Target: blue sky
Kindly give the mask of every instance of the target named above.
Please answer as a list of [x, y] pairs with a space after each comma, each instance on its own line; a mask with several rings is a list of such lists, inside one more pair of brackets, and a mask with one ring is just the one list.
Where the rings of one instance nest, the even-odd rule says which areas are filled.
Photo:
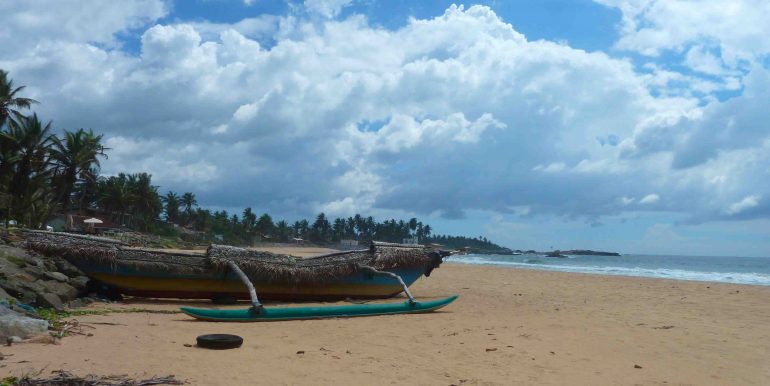
[[440, 233], [482, 235], [514, 249], [585, 248], [641, 253], [770, 256], [770, 114], [764, 102], [770, 98], [770, 3], [756, 0], [701, 0], [685, 2], [650, 0], [541, 1], [485, 1], [460, 4], [445, 1], [301, 0], [285, 1], [239, 0], [127, 0], [122, 2], [38, 0], [0, 3], [0, 65], [40, 103], [35, 110], [60, 130], [84, 127], [103, 132], [111, 151], [102, 173], [149, 171], [162, 190], [194, 191], [203, 205], [238, 212], [246, 206], [291, 220], [324, 212], [333, 217], [360, 213], [381, 218], [420, 218]]

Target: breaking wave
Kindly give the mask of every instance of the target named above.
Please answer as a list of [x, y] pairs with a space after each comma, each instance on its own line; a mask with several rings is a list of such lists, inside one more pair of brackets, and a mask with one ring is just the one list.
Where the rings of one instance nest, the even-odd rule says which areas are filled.
[[770, 274], [753, 272], [714, 272], [668, 268], [623, 267], [615, 266], [583, 265], [565, 265], [549, 264], [540, 259], [527, 259], [520, 261], [507, 261], [505, 256], [490, 255], [486, 256], [471, 255], [453, 256], [445, 260], [449, 262], [476, 265], [491, 265], [543, 270], [609, 275], [660, 278], [682, 280], [719, 282], [739, 284], [762, 285], [770, 286]]

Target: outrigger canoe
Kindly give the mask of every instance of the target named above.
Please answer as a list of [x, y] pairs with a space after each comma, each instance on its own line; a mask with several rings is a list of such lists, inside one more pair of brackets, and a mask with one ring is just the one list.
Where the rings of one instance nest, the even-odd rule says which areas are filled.
[[423, 276], [429, 276], [449, 253], [428, 247], [373, 242], [367, 249], [330, 254], [309, 258], [301, 258], [221, 245], [211, 245], [205, 253], [175, 252], [132, 247], [117, 240], [55, 232], [29, 231], [25, 234], [27, 247], [46, 255], [62, 257], [83, 271], [86, 275], [121, 294], [144, 297], [192, 299], [248, 299], [249, 295], [245, 286], [229, 264], [233, 263], [243, 271], [262, 298], [282, 300], [336, 300], [348, 298], [388, 298], [403, 292], [405, 287], [392, 277], [374, 275], [362, 266], [390, 272], [401, 278], [407, 287]]
[[425, 313], [439, 309], [453, 302], [459, 296], [455, 295], [441, 299], [425, 301], [406, 301], [402, 303], [361, 304], [330, 306], [294, 307], [271, 307], [257, 308], [253, 307], [241, 309], [207, 309], [182, 307], [181, 311], [188, 315], [201, 320], [223, 322], [242, 322], [275, 321], [332, 318], [340, 318], [414, 313]]

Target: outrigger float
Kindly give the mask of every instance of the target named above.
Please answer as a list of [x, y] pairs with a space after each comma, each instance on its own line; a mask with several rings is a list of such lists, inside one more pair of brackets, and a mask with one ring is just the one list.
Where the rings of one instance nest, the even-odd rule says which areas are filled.
[[[193, 299], [251, 299], [252, 307], [245, 310], [215, 310], [183, 308], [183, 312], [200, 319], [238, 321], [283, 320], [429, 312], [445, 306], [455, 300], [455, 296], [442, 299], [419, 302], [414, 299], [407, 287], [424, 275], [428, 277], [449, 253], [428, 247], [374, 242], [366, 249], [302, 258], [222, 245], [211, 245], [205, 254], [131, 247], [122, 242], [112, 239], [42, 231], [27, 231], [25, 237], [28, 248], [46, 255], [62, 257], [80, 269], [88, 276], [120, 294], [143, 297]], [[257, 292], [265, 299], [273, 299], [297, 301], [387, 298], [405, 292], [409, 298], [408, 302], [392, 304], [362, 304], [316, 307], [263, 307], [256, 296]]]
[[393, 273], [359, 265], [358, 268], [371, 274], [386, 276], [396, 279], [402, 287], [404, 292], [408, 297], [408, 301], [401, 303], [361, 304], [333, 306], [293, 307], [264, 307], [259, 300], [254, 287], [248, 278], [235, 263], [229, 262], [230, 267], [241, 279], [249, 291], [252, 306], [244, 309], [228, 309], [224, 310], [181, 307], [182, 312], [197, 319], [209, 321], [246, 322], [338, 318], [432, 312], [451, 303], [458, 298], [457, 294], [442, 299], [419, 302], [412, 295], [407, 286], [401, 277]]

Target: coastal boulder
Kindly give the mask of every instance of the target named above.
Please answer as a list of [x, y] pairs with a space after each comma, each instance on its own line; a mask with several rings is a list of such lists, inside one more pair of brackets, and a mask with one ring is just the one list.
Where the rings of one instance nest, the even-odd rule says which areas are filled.
[[88, 277], [84, 276], [78, 276], [70, 278], [68, 284], [69, 284], [74, 287], [82, 294], [84, 293], [87, 287], [90, 280]]
[[51, 293], [41, 293], [37, 295], [36, 304], [40, 307], [48, 308], [52, 308], [58, 311], [63, 311], [64, 307], [61, 298], [55, 294]]
[[13, 297], [7, 293], [4, 289], [0, 287], [0, 300], [7, 299], [12, 299]]
[[32, 265], [28, 265], [23, 268], [23, 271], [36, 279], [42, 278], [45, 277], [46, 272], [44, 266], [43, 268], [36, 266]]
[[38, 257], [30, 255], [27, 251], [21, 248], [5, 245], [0, 246], [0, 257], [4, 257], [6, 259], [21, 267], [26, 265], [30, 265], [37, 266], [42, 265], [42, 260]]
[[13, 297], [21, 301], [26, 303], [34, 301], [37, 293], [42, 291], [42, 288], [33, 281], [35, 279], [24, 273], [12, 273], [12, 274], [1, 277], [4, 280], [0, 280], [0, 287]]
[[64, 274], [71, 278], [84, 275], [84, 273], [75, 266], [64, 259], [60, 258], [54, 258], [53, 260], [59, 272]]
[[0, 338], [3, 341], [14, 336], [22, 338], [27, 338], [48, 332], [48, 322], [44, 320], [36, 319], [25, 316], [14, 311], [1, 304], [0, 305]]
[[64, 302], [68, 302], [75, 299], [77, 297], [78, 293], [77, 289], [71, 285], [54, 280], [50, 280], [48, 281], [39, 281], [35, 283], [41, 286], [45, 290], [41, 292], [43, 293], [48, 292], [56, 295]]
[[69, 281], [69, 279], [65, 274], [58, 272], [45, 272], [44, 275], [49, 278], [56, 280], [60, 282], [65, 282], [65, 283]]

